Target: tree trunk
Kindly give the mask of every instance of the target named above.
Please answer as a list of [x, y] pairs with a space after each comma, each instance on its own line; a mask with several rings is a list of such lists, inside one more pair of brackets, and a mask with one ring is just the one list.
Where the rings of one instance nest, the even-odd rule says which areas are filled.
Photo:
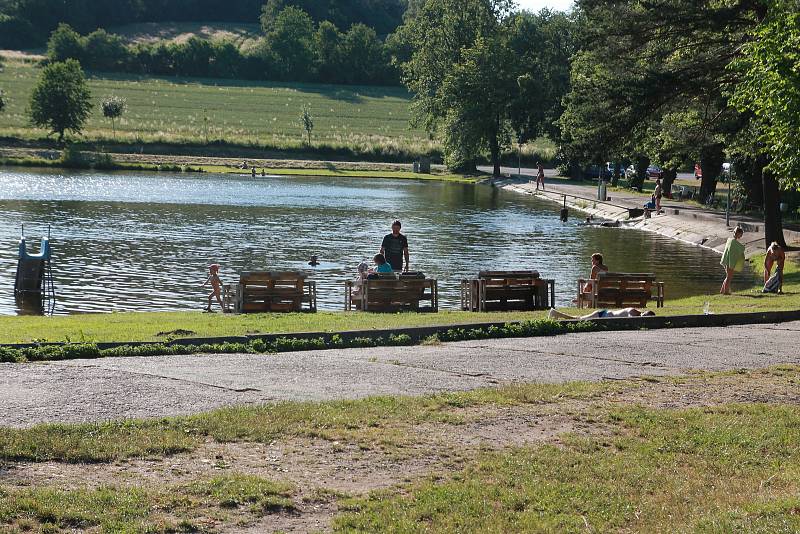
[[762, 178], [764, 205], [764, 224], [765, 250], [772, 242], [776, 242], [785, 249], [788, 248], [783, 234], [782, 223], [782, 218], [780, 210], [780, 193], [778, 183], [773, 174], [766, 170], [762, 170]]
[[[500, 155], [499, 138], [498, 140], [499, 132], [499, 127], [498, 130], [492, 133], [490, 144], [490, 148], [491, 156], [493, 167], [493, 179], [499, 179], [501, 174], [500, 161]], [[499, 117], [497, 120], [499, 126]]]
[[709, 197], [715, 193], [718, 179], [721, 173], [724, 158], [723, 145], [718, 144], [703, 147], [701, 151], [701, 160], [702, 176], [700, 194], [701, 203], [705, 203]]
[[636, 160], [636, 173], [630, 184], [631, 189], [636, 189], [641, 191], [643, 187], [646, 177], [647, 169], [650, 164], [650, 159], [646, 156], [638, 156]]
[[677, 169], [664, 169], [663, 173], [662, 188], [664, 196], [671, 199], [672, 197], [672, 188], [673, 184], [677, 177]]

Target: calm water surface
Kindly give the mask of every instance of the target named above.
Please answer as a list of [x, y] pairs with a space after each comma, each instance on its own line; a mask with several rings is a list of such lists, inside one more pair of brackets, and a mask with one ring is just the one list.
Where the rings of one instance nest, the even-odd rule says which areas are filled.
[[[21, 172], [0, 168], [0, 314], [21, 313], [12, 297], [20, 227], [24, 222], [29, 241], [35, 243], [51, 224], [57, 299], [56, 313], [201, 309], [206, 291], [199, 288], [209, 263], [221, 263], [223, 282], [234, 282], [242, 270], [306, 270], [317, 283], [321, 309], [342, 309], [344, 298], [343, 282], [354, 274], [358, 263], [376, 254], [393, 218], [401, 218], [410, 244], [412, 268], [439, 279], [442, 308], [456, 308], [461, 279], [484, 269], [537, 269], [546, 277], [556, 279], [557, 302], [565, 306], [574, 296], [576, 279], [588, 275], [590, 253], [600, 251], [613, 271], [654, 272], [666, 282], [667, 298], [715, 292], [720, 284], [719, 256], [711, 252], [637, 230], [580, 227], [578, 214], [567, 224], [559, 222], [557, 206], [520, 195], [498, 191], [485, 186], [397, 180], [293, 177], [257, 178], [216, 175]], [[323, 263], [314, 270], [306, 265], [312, 253]]]

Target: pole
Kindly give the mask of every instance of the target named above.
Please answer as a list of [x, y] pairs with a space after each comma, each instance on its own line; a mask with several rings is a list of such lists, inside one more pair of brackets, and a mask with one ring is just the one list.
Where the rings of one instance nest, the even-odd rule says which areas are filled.
[[727, 203], [726, 208], [726, 227], [730, 227], [730, 215], [731, 193], [731, 184], [732, 180], [731, 180], [733, 168], [729, 168], [727, 175], [728, 181]]
[[521, 142], [518, 142], [518, 174], [521, 179]]

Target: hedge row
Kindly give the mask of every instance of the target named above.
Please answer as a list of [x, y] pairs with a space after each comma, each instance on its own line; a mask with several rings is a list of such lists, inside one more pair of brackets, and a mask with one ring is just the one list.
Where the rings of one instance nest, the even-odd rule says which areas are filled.
[[[45, 345], [24, 348], [0, 347], [0, 363], [14, 363], [119, 357], [202, 354], [223, 354], [242, 353], [259, 354], [343, 348], [356, 348], [415, 345], [415, 341], [408, 334], [399, 334], [386, 337], [359, 337], [347, 340], [336, 334], [328, 338], [303, 338], [283, 337], [270, 341], [256, 339], [247, 343], [191, 344], [155, 344], [125, 345], [103, 350], [93, 343]], [[535, 320], [521, 323], [513, 323], [485, 328], [454, 328], [436, 334], [432, 340], [446, 342], [500, 338], [550, 336], [571, 333], [595, 331], [601, 328], [600, 324], [589, 322], [566, 323], [547, 320]]]

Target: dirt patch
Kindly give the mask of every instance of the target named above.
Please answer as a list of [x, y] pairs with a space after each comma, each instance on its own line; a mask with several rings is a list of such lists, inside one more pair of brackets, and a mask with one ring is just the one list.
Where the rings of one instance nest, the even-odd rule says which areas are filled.
[[234, 523], [214, 523], [214, 528], [224, 532], [304, 532], [329, 530], [341, 498], [364, 494], [430, 476], [444, 476], [459, 469], [483, 451], [546, 443], [557, 445], [564, 434], [599, 435], [613, 431], [598, 414], [616, 406], [633, 404], [656, 408], [676, 409], [734, 403], [800, 404], [800, 376], [794, 368], [783, 371], [779, 368], [770, 370], [684, 377], [652, 378], [629, 382], [619, 389], [591, 399], [566, 399], [557, 403], [510, 406], [485, 405], [448, 411], [448, 422], [413, 425], [399, 429], [404, 439], [366, 443], [362, 440], [340, 441], [291, 437], [266, 444], [250, 443], [218, 443], [210, 440], [191, 453], [164, 458], [138, 459], [111, 464], [77, 465], [53, 463], [10, 463], [0, 466], [0, 484], [9, 487], [49, 487], [70, 488], [106, 486], [132, 486], [156, 488], [186, 484], [228, 473], [241, 473], [290, 483], [296, 488], [293, 497], [295, 510], [260, 516], [243, 511]]
[[159, 332], [155, 335], [156, 337], [179, 336], [189, 336], [194, 335], [197, 333], [191, 330], [179, 329], [165, 332]]

